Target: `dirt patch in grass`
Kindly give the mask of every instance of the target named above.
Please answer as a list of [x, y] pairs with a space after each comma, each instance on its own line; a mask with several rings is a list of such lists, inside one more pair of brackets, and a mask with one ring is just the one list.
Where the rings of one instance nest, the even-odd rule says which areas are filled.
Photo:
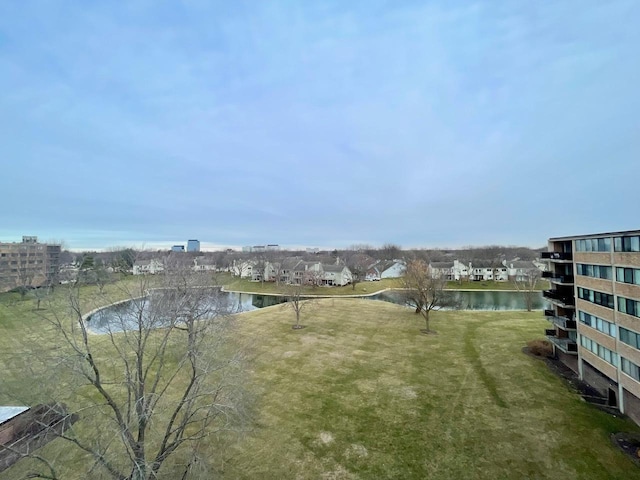
[[319, 434], [319, 438], [322, 444], [327, 445], [331, 444], [334, 440], [334, 439], [333, 435], [329, 432], [322, 432]]
[[359, 444], [351, 444], [349, 448], [346, 450], [345, 455], [348, 458], [366, 458], [369, 454], [368, 450], [363, 445]]

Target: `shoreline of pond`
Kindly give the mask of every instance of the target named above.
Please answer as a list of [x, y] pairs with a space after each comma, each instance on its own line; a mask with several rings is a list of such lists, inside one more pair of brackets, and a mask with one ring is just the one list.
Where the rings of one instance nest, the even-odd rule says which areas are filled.
[[[358, 298], [374, 296], [386, 292], [408, 290], [404, 288], [393, 287], [390, 287], [373, 292], [361, 294], [332, 294], [310, 293], [303, 293], [302, 296], [306, 297], [329, 298]], [[221, 286], [221, 291], [228, 293], [259, 295], [265, 295], [283, 297], [289, 296], [286, 293], [260, 292], [240, 290], [231, 290]], [[459, 292], [501, 292], [518, 293], [522, 291], [515, 289], [452, 289], [448, 288], [444, 291]], [[535, 290], [535, 292], [543, 293], [543, 290]]]

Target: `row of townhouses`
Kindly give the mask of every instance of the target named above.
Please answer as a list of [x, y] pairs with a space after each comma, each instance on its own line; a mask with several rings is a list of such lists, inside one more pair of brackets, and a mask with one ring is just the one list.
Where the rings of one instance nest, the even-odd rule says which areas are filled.
[[521, 281], [526, 280], [533, 274], [538, 275], [538, 271], [545, 271], [547, 267], [546, 263], [538, 261], [525, 261], [515, 260], [511, 261], [503, 260], [499, 263], [494, 261], [472, 261], [467, 263], [457, 260], [450, 262], [433, 262], [429, 264], [432, 275], [454, 281], [468, 280], [473, 281]]
[[[353, 272], [338, 259], [333, 263], [317, 261], [305, 261], [298, 257], [290, 257], [279, 261], [261, 261], [253, 259], [241, 259], [234, 261], [229, 270], [236, 276], [254, 281], [277, 281], [285, 283], [313, 283], [321, 285], [346, 285], [353, 280]], [[432, 262], [428, 265], [433, 275], [456, 281], [464, 280], [479, 281], [519, 281], [527, 279], [534, 272], [546, 270], [546, 263], [537, 261], [476, 261], [466, 262], [455, 260], [450, 262]], [[375, 281], [387, 278], [398, 278], [403, 276], [407, 266], [404, 260], [377, 261], [372, 258], [370, 264], [363, 271], [364, 281]], [[151, 258], [134, 262], [133, 274], [156, 274], [164, 269], [163, 259]], [[219, 271], [213, 259], [205, 256], [200, 256], [189, 260], [191, 268], [196, 271]]]
[[291, 257], [278, 262], [261, 262], [249, 260], [234, 262], [232, 269], [234, 275], [254, 281], [278, 281], [284, 283], [331, 286], [343, 286], [351, 283], [354, 278], [349, 268], [337, 260], [332, 264], [320, 262], [306, 261], [296, 257]]

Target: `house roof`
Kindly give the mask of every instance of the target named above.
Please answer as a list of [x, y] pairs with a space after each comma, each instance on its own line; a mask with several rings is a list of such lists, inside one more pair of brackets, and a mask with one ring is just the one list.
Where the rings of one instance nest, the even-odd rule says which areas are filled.
[[503, 265], [499, 262], [498, 262], [490, 260], [476, 260], [471, 262], [473, 268], [493, 268], [500, 267]]
[[323, 270], [329, 272], [342, 272], [346, 267], [343, 265], [330, 264], [332, 265], [323, 265]]
[[533, 262], [531, 261], [511, 261], [513, 262], [508, 262], [509, 267], [512, 268], [520, 268], [518, 269], [527, 268], [537, 268]]
[[441, 269], [446, 268], [451, 268], [454, 266], [454, 262], [431, 262], [430, 265], [433, 268], [437, 268]]

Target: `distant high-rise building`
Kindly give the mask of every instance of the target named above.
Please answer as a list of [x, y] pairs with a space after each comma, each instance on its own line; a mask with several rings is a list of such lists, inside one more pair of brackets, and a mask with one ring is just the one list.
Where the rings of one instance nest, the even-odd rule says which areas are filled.
[[200, 250], [200, 241], [196, 239], [190, 239], [189, 241], [188, 239], [187, 250], [189, 252], [199, 252]]
[[171, 251], [174, 252], [185, 252], [185, 248], [184, 245], [175, 245], [171, 247]]
[[59, 259], [61, 251], [61, 246], [38, 243], [36, 236], [24, 236], [21, 243], [0, 243], [0, 292], [22, 287], [37, 287], [54, 282], [59, 271]]

